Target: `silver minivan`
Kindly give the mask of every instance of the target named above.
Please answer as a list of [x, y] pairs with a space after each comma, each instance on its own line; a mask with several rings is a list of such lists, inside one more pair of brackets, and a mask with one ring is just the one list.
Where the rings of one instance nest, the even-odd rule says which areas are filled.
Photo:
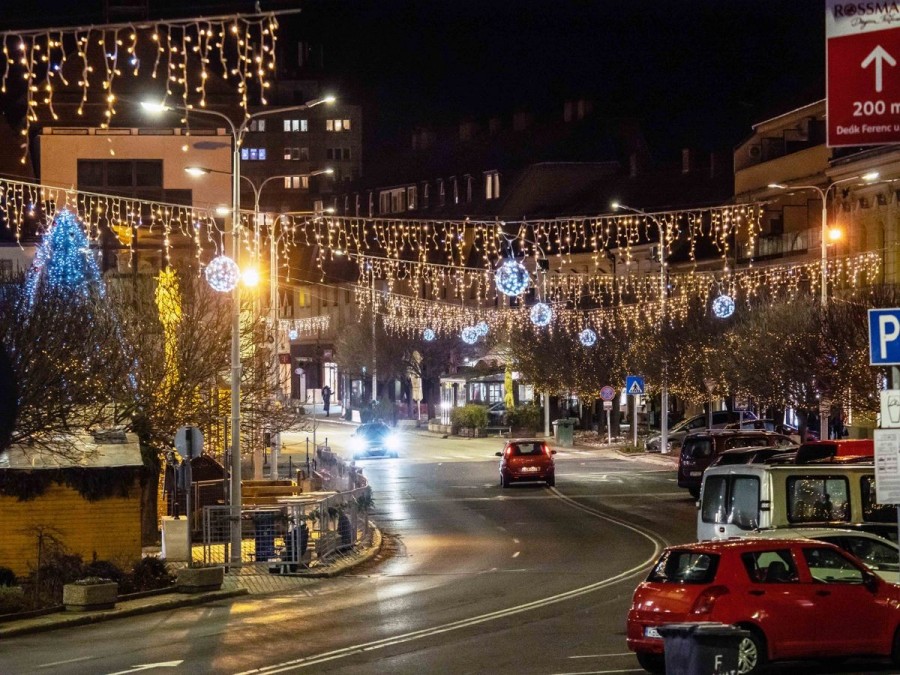
[[722, 539], [744, 536], [753, 530], [774, 528], [814, 526], [858, 528], [897, 539], [897, 511], [895, 506], [878, 504], [875, 488], [874, 468], [872, 464], [821, 464], [751, 465], [728, 465], [711, 467], [704, 472], [697, 518], [697, 536], [699, 540]]

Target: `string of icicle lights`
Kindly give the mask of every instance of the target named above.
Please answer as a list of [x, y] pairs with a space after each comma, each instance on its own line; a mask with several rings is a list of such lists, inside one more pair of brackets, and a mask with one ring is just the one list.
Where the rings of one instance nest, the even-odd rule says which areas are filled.
[[615, 251], [627, 266], [636, 260], [635, 247], [658, 240], [661, 225], [668, 256], [676, 245], [686, 244], [689, 258], [695, 261], [699, 242], [704, 240], [711, 244], [724, 262], [733, 257], [732, 242], [736, 238], [752, 247], [761, 230], [762, 205], [753, 203], [661, 212], [644, 215], [602, 215], [514, 221], [438, 220], [410, 220], [332, 216], [314, 219], [285, 215], [282, 222], [290, 229], [294, 245], [316, 246], [318, 266], [324, 271], [324, 265], [336, 250], [364, 256], [377, 254], [383, 258], [443, 265], [453, 269], [481, 267], [492, 270], [500, 258], [534, 258], [542, 255], [565, 263], [572, 255], [589, 253], [595, 270], [604, 267], [608, 252]]
[[207, 80], [211, 74], [235, 82], [245, 115], [248, 111], [250, 87], [256, 89], [263, 105], [276, 66], [277, 16], [300, 10], [285, 10], [254, 14], [234, 14], [208, 17], [0, 32], [0, 93], [6, 93], [14, 78], [24, 79], [26, 109], [22, 163], [26, 157], [28, 136], [31, 125], [38, 121], [43, 108], [52, 120], [58, 119], [54, 106], [54, 95], [61, 89], [80, 90], [81, 99], [76, 112], [81, 116], [92, 95], [101, 97], [105, 105], [103, 127], [108, 126], [116, 113], [118, 82], [124, 77], [137, 78], [144, 71], [164, 83], [166, 98], [180, 99], [181, 105], [205, 107]]
[[[726, 275], [714, 272], [692, 272], [685, 274], [671, 274], [666, 306], [666, 322], [675, 327], [685, 320], [698, 298], [708, 306], [721, 294], [729, 295], [738, 305], [749, 308], [754, 300], [761, 298], [797, 299], [811, 294], [817, 297], [821, 274], [819, 261], [740, 269]], [[427, 329], [441, 336], [458, 335], [462, 329], [482, 321], [487, 323], [491, 331], [506, 334], [531, 326], [529, 304], [525, 303], [515, 307], [466, 305], [459, 302], [439, 301], [386, 290], [376, 290], [374, 294], [375, 311], [381, 315], [386, 329], [392, 333], [410, 336], [421, 335]], [[574, 337], [587, 327], [601, 334], [617, 327], [632, 329], [660, 326], [661, 306], [659, 299], [659, 285], [647, 285], [647, 293], [637, 300], [589, 309], [580, 309], [562, 302], [550, 302], [554, 315], [546, 330], [562, 330]], [[828, 260], [826, 271], [827, 281], [851, 294], [876, 280], [881, 272], [881, 255], [875, 251]], [[372, 308], [373, 296], [370, 278], [356, 287], [356, 302], [367, 309]]]

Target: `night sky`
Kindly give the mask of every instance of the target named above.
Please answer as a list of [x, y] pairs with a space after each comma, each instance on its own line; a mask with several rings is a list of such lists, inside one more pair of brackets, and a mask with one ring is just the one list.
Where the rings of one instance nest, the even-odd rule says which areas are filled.
[[[415, 124], [456, 122], [463, 117], [508, 114], [517, 107], [560, 110], [565, 98], [593, 98], [596, 110], [609, 115], [639, 117], [655, 154], [672, 154], [682, 147], [729, 149], [750, 133], [752, 124], [824, 96], [824, 0], [619, 0], [367, 0], [261, 1], [262, 9], [303, 6], [301, 16], [283, 22], [283, 29], [324, 47], [326, 74], [344, 100], [364, 106], [367, 136], [382, 143]], [[0, 11], [3, 29], [103, 22], [102, 0], [33, 0], [15, 5], [30, 12]], [[253, 2], [151, 0], [152, 18], [190, 15], [253, 11]], [[0, 7], [13, 5], [12, 0], [0, 0]]]

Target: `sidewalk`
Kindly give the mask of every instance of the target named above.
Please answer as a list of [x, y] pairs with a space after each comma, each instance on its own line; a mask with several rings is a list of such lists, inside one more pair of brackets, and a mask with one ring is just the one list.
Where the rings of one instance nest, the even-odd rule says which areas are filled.
[[178, 593], [174, 591], [143, 598], [119, 601], [114, 609], [79, 612], [62, 611], [35, 617], [0, 623], [0, 640], [16, 636], [43, 632], [64, 628], [192, 606], [249, 595], [261, 595], [286, 592], [318, 583], [321, 579], [335, 577], [373, 558], [381, 551], [382, 533], [376, 528], [372, 535], [372, 545], [366, 549], [342, 555], [326, 566], [295, 574], [271, 574], [261, 571], [256, 565], [247, 565], [226, 575], [221, 590], [189, 594]]

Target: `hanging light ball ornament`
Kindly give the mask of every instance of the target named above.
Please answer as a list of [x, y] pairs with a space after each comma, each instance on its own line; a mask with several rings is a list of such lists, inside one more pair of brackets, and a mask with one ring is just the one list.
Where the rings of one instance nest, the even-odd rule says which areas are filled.
[[297, 339], [299, 334], [296, 328], [293, 328], [289, 330], [288, 335], [289, 339], [293, 341]]
[[526, 268], [519, 262], [511, 259], [504, 262], [495, 272], [495, 283], [498, 291], [508, 296], [518, 296], [526, 291], [530, 283], [530, 276]]
[[729, 317], [734, 313], [735, 307], [735, 303], [732, 297], [726, 294], [721, 294], [715, 298], [712, 304], [712, 309], [715, 316], [720, 319], [724, 319]]
[[423, 332], [423, 339], [428, 342], [434, 341], [436, 337], [435, 331], [430, 328], [426, 328]]
[[597, 340], [597, 334], [591, 328], [586, 328], [579, 333], [579, 339], [582, 345], [589, 347], [593, 346]]
[[482, 337], [488, 334], [489, 328], [488, 324], [484, 321], [479, 321], [474, 327], [479, 336]]
[[233, 290], [236, 286], [240, 278], [240, 272], [237, 264], [230, 258], [226, 256], [218, 256], [211, 260], [204, 273], [207, 281], [212, 288], [219, 292], [228, 292]]
[[475, 344], [479, 336], [476, 328], [472, 326], [467, 326], [462, 329], [461, 334], [461, 338], [463, 342], [469, 345]]
[[551, 307], [545, 303], [539, 302], [532, 307], [530, 311], [530, 317], [531, 321], [535, 326], [542, 327], [546, 326], [551, 322], [553, 314]]

